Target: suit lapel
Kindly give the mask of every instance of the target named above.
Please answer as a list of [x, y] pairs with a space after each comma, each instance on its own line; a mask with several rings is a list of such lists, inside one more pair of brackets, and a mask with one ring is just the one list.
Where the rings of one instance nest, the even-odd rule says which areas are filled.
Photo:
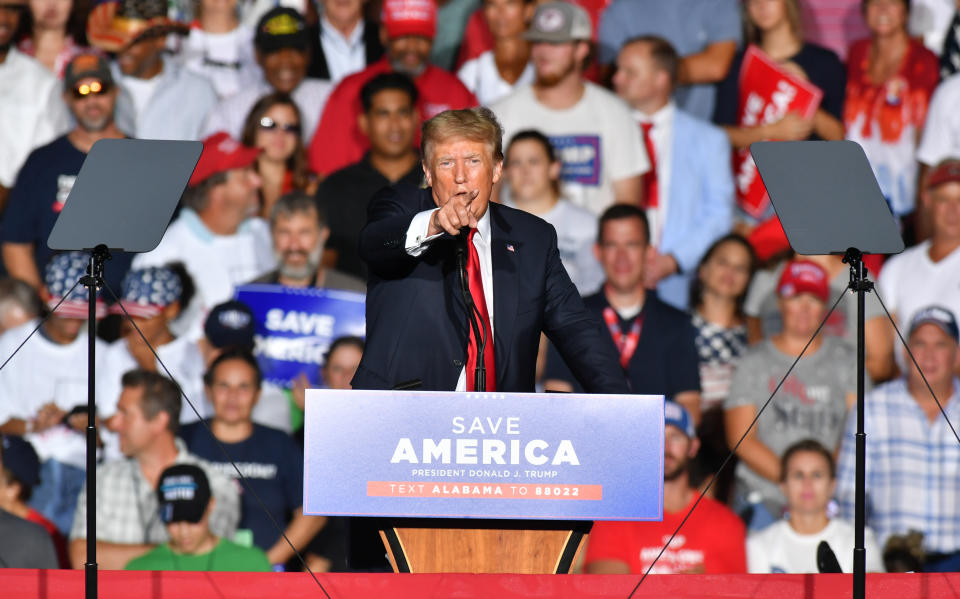
[[[494, 280], [493, 290], [494, 300], [494, 315], [493, 319], [496, 367], [498, 375], [502, 375], [508, 362], [515, 320], [518, 308], [519, 268], [517, 260], [518, 242], [510, 237], [510, 227], [501, 214], [497, 205], [491, 203], [491, 257]], [[503, 376], [497, 376], [498, 387]]]

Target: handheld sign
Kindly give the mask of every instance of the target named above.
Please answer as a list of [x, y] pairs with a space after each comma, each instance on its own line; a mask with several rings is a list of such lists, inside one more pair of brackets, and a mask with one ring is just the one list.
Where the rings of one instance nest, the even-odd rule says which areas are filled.
[[661, 520], [662, 504], [664, 422], [662, 396], [308, 390], [306, 395], [304, 513], [314, 515], [389, 516], [410, 517], [595, 520]]
[[331, 342], [343, 335], [365, 337], [365, 295], [360, 293], [335, 289], [295, 288], [266, 284], [251, 284], [238, 287], [234, 296], [251, 308], [255, 320], [256, 354], [265, 380], [288, 388], [302, 372], [314, 386], [321, 384], [320, 368]]

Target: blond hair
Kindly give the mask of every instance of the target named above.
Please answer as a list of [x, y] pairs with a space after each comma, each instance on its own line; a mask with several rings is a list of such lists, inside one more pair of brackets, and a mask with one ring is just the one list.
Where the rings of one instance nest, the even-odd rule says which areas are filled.
[[432, 159], [432, 149], [435, 144], [452, 138], [463, 138], [473, 141], [482, 142], [486, 144], [495, 162], [503, 162], [502, 140], [503, 130], [495, 115], [488, 107], [475, 107], [470, 109], [448, 110], [440, 113], [425, 122], [422, 126], [422, 148], [424, 157], [428, 164]]

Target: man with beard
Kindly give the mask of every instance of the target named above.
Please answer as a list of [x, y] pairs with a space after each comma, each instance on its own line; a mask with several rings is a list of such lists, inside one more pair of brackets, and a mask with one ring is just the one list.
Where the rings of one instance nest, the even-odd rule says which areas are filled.
[[19, 169], [32, 150], [48, 142], [69, 128], [66, 111], [60, 98], [57, 79], [39, 62], [17, 50], [15, 46], [27, 15], [28, 8], [26, 0], [0, 0], [0, 80], [3, 84], [0, 100], [0, 211], [5, 204], [9, 191], [13, 186]]
[[537, 80], [531, 85], [521, 87], [491, 106], [504, 128], [504, 138], [509, 139], [520, 130], [535, 128], [548, 136], [563, 164], [561, 175], [564, 198], [599, 215], [613, 203], [640, 204], [643, 200], [642, 176], [650, 167], [640, 132], [626, 104], [612, 93], [585, 80], [583, 72], [590, 53], [591, 21], [585, 10], [571, 2], [555, 1], [538, 5], [532, 24], [524, 36], [531, 44], [531, 57]]
[[[668, 400], [664, 405], [665, 436], [663, 469], [664, 473], [663, 521], [659, 522], [596, 522], [591, 532], [585, 560], [587, 574], [644, 574], [697, 500], [699, 493], [689, 482], [688, 466], [700, 447], [691, 416], [681, 405]], [[703, 497], [696, 509], [650, 571], [655, 574], [676, 573], [716, 574], [723, 573], [742, 573], [746, 571], [745, 526], [729, 508], [709, 497]]]
[[360, 96], [362, 87], [376, 75], [393, 71], [405, 73], [413, 79], [419, 93], [418, 109], [421, 123], [446, 110], [468, 108], [477, 105], [477, 100], [456, 76], [428, 63], [436, 28], [437, 8], [434, 0], [384, 0], [380, 35], [386, 49], [386, 56], [362, 71], [343, 79], [331, 95], [309, 149], [309, 162], [311, 170], [323, 176], [361, 160], [371, 144], [358, 125], [358, 118], [363, 112]]
[[[106, 59], [93, 54], [81, 54], [74, 58], [65, 69], [63, 99], [76, 121], [75, 129], [31, 153], [22, 169], [16, 184], [11, 192], [0, 235], [3, 261], [9, 274], [30, 284], [39, 291], [43, 287], [40, 274], [54, 253], [45, 243], [63, 207], [86, 155], [97, 140], [123, 138], [123, 133], [116, 127], [113, 116], [117, 90]], [[116, 255], [107, 264], [107, 283], [117, 290], [130, 262], [130, 255]]]
[[365, 292], [366, 288], [364, 281], [352, 275], [321, 265], [323, 247], [330, 234], [330, 229], [312, 197], [302, 192], [291, 192], [278, 199], [271, 212], [271, 230], [274, 254], [279, 267], [252, 282], [257, 283], [278, 284], [290, 287], [306, 287], [329, 288]]

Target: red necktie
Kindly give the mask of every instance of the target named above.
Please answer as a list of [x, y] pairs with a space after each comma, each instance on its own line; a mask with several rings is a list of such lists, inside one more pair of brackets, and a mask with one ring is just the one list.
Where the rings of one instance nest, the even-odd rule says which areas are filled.
[[656, 153], [652, 137], [650, 133], [653, 126], [653, 122], [643, 122], [641, 125], [644, 136], [644, 141], [650, 162], [650, 170], [644, 174], [643, 185], [644, 185], [646, 208], [653, 208], [658, 207], [658, 190]]
[[[496, 391], [495, 379], [496, 375], [494, 355], [494, 345], [491, 325], [484, 293], [478, 252], [473, 242], [477, 229], [470, 229], [468, 240], [469, 256], [466, 267], [470, 292], [486, 331], [487, 339], [484, 351], [484, 356], [486, 391]], [[471, 326], [469, 333], [466, 373], [466, 390], [475, 392], [475, 373], [479, 343]]]

